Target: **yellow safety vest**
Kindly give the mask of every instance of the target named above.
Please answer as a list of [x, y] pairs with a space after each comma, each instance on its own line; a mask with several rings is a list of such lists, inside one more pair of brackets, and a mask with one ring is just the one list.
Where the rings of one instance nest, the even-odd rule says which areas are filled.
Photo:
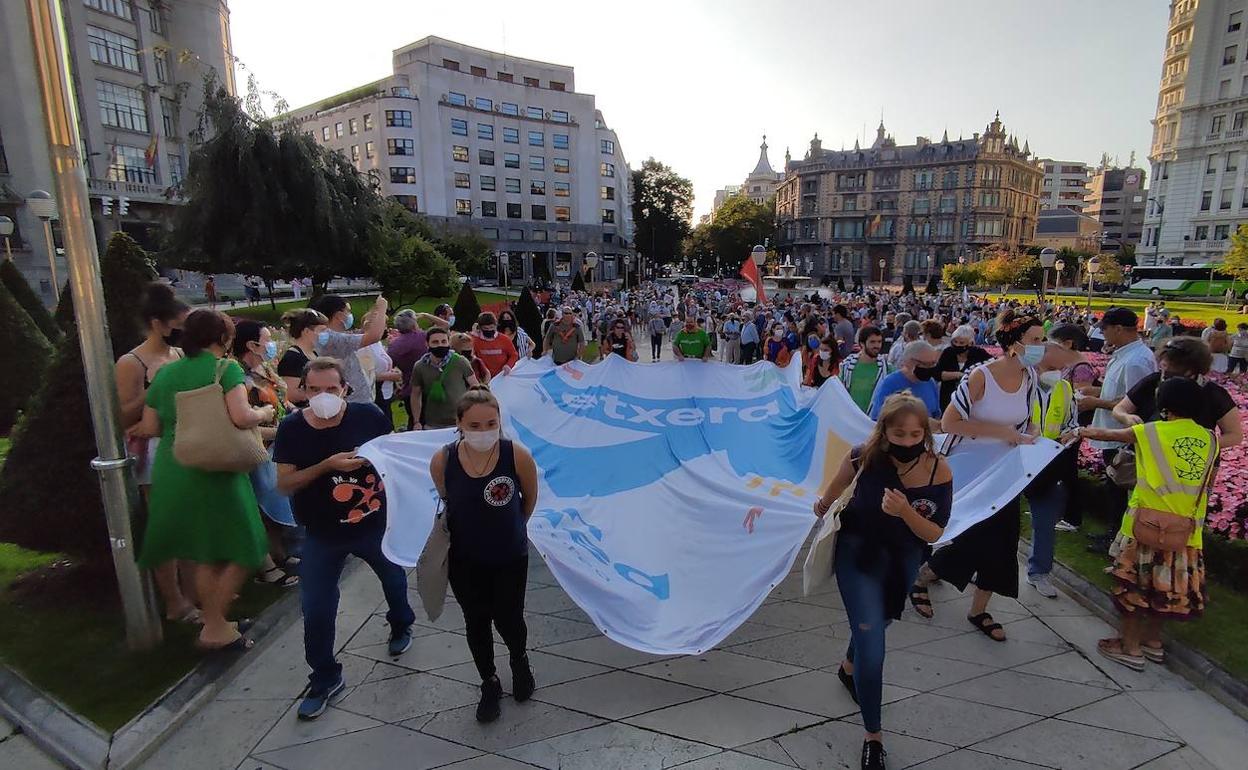
[[1195, 519], [1197, 524], [1187, 546], [1203, 548], [1202, 529], [1206, 513], [1208, 481], [1213, 471], [1219, 448], [1215, 434], [1188, 418], [1178, 420], [1151, 422], [1134, 426], [1137, 479], [1119, 533], [1133, 537], [1134, 511], [1140, 508], [1155, 509]]
[[1073, 387], [1069, 381], [1061, 378], [1046, 395], [1042, 390], [1040, 397], [1035, 399], [1032, 404], [1032, 424], [1040, 426], [1042, 437], [1056, 440], [1061, 434], [1062, 428], [1067, 422], [1069, 405], [1073, 397]]

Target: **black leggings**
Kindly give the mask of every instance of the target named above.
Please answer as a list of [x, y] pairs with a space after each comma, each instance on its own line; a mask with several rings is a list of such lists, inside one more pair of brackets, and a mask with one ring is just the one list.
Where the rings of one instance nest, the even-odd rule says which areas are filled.
[[494, 642], [491, 624], [497, 629], [513, 660], [524, 657], [527, 645], [527, 627], [524, 620], [524, 604], [527, 581], [528, 559], [527, 554], [519, 560], [503, 566], [495, 566], [478, 563], [452, 557], [449, 563], [449, 583], [456, 600], [460, 605], [465, 619], [467, 642], [482, 681], [490, 680], [496, 673], [494, 658]]
[[661, 356], [661, 354], [664, 338], [663, 334], [654, 334], [652, 333], [650, 338], [653, 358], [657, 358]]

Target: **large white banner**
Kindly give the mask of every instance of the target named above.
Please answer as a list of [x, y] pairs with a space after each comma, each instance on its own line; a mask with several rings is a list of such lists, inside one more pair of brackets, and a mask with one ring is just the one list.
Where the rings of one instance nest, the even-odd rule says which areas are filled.
[[[798, 362], [783, 370], [765, 362], [746, 367], [697, 362], [638, 365], [613, 355], [595, 366], [576, 362], [555, 368], [549, 360], [527, 361], [491, 384], [504, 407], [505, 435], [529, 447], [539, 468], [540, 495], [528, 535], [561, 585], [607, 637], [635, 649], [656, 654], [694, 654], [710, 649], [746, 620], [788, 573], [815, 520], [810, 509], [817, 493], [852, 445], [862, 442], [874, 427], [835, 379], [817, 391], [800, 387]], [[382, 474], [387, 491], [389, 523], [382, 550], [396, 563], [414, 566], [431, 529], [437, 501], [427, 467], [432, 454], [455, 437], [452, 430], [396, 434], [376, 439], [360, 450]], [[954, 457], [956, 508], [946, 537], [951, 537], [1014, 497], [1058, 451], [1057, 444], [1015, 448], [967, 444]]]

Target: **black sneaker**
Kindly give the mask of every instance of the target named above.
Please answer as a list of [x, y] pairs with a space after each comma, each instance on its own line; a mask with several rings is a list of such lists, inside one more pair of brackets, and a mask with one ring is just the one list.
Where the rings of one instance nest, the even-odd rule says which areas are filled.
[[535, 681], [527, 654], [519, 658], [512, 659], [511, 666], [513, 681], [513, 697], [516, 702], [521, 703], [528, 701], [534, 692], [536, 687]]
[[502, 693], [501, 683], [496, 675], [481, 683], [481, 697], [476, 712], [477, 721], [483, 723], [489, 723], [498, 719], [501, 713], [500, 704]]
[[856, 692], [855, 682], [852, 674], [847, 673], [842, 667], [838, 667], [837, 672], [838, 678], [850, 695], [856, 705], [858, 704], [858, 698]]
[[876, 740], [864, 741], [862, 753], [861, 764], [862, 770], [886, 770], [885, 759], [887, 755], [881, 742]]

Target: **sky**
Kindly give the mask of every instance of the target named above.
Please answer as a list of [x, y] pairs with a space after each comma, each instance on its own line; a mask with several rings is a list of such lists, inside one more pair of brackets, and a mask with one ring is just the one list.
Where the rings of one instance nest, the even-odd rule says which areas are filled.
[[716, 188], [741, 183], [757, 162], [762, 133], [766, 132], [773, 169], [782, 170], [786, 148], [801, 159], [816, 132], [826, 149], [851, 148], [857, 138], [870, 143], [881, 119], [900, 144], [982, 132], [998, 109], [1007, 130], [1028, 141], [1037, 156], [1097, 163], [1104, 152], [1126, 164], [1132, 151], [1146, 169], [1168, 13], [1166, 0], [675, 0], [657, 1], [535, 0], [230, 0], [233, 53], [264, 87], [297, 107], [391, 74], [391, 51], [430, 35], [521, 57], [574, 66], [577, 92], [592, 93], [633, 168], [652, 155], [694, 182], [695, 216], [709, 212]]

